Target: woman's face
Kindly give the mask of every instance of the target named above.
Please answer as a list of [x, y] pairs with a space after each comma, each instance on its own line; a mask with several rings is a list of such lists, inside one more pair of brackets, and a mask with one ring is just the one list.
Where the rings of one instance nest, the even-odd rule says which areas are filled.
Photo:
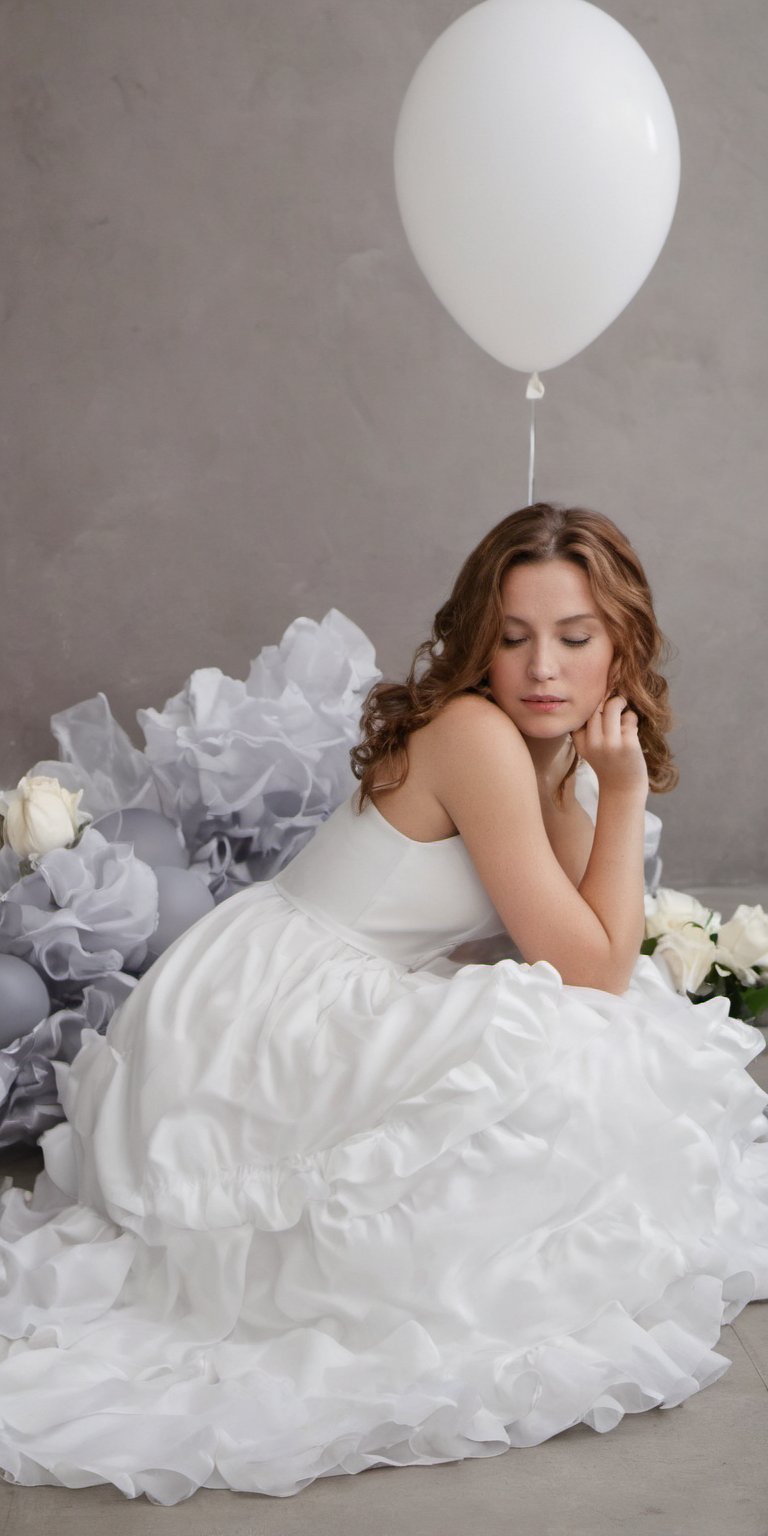
[[[505, 621], [502, 639], [487, 674], [494, 699], [526, 736], [551, 740], [581, 727], [609, 691], [614, 651], [608, 631], [591, 592], [586, 572], [571, 560], [560, 558], [513, 566], [504, 575], [501, 591]], [[548, 709], [525, 702], [530, 695], [555, 695], [564, 701]]]

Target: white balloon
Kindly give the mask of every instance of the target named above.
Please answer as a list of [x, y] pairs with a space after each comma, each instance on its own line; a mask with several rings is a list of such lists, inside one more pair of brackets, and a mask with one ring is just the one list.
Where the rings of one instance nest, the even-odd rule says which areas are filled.
[[405, 231], [418, 265], [450, 314], [479, 345], [505, 365], [529, 373], [556, 367], [579, 353], [621, 313], [647, 277], [665, 242], [676, 207], [680, 173], [679, 139], [672, 106], [659, 75], [640, 45], [619, 23], [586, 0], [483, 0], [445, 30], [419, 64], [403, 100], [395, 138], [395, 190]]

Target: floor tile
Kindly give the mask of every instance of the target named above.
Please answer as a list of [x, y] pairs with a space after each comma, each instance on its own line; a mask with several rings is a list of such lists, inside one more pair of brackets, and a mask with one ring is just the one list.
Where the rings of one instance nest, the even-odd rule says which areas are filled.
[[[768, 1299], [750, 1302], [734, 1320], [732, 1327], [743, 1347], [750, 1357], [755, 1369], [760, 1373], [768, 1392]], [[768, 1519], [766, 1525], [768, 1532]]]

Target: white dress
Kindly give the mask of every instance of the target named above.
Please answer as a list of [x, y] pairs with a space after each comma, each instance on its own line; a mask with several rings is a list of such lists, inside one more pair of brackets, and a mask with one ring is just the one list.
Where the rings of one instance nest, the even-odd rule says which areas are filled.
[[357, 816], [353, 797], [338, 807], [277, 877], [228, 898], [178, 939], [136, 986], [101, 1035], [89, 1029], [72, 1064], [56, 1067], [67, 1119], [42, 1137], [45, 1164], [31, 1197], [4, 1180], [0, 1228], [6, 1273], [0, 1308], [0, 1466], [11, 1481], [81, 1486], [105, 1482], [168, 1505], [204, 1486], [292, 1496], [317, 1478], [382, 1465], [431, 1464], [532, 1446], [581, 1421], [603, 1433], [627, 1413], [675, 1405], [719, 1378], [731, 1363], [715, 1350], [721, 1328], [752, 1299], [768, 1297], [768, 1098], [745, 1069], [766, 1043], [758, 1029], [730, 1019], [724, 998], [695, 1006], [674, 992], [651, 958], [641, 956], [623, 996], [565, 984], [549, 962], [453, 966], [443, 957], [462, 941], [497, 933], [501, 926], [460, 837], [424, 844], [399, 833], [371, 803]]

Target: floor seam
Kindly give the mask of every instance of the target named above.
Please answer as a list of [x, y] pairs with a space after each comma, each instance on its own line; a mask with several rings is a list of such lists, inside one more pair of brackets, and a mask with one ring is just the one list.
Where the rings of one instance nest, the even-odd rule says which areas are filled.
[[734, 1321], [731, 1326], [741, 1345], [758, 1374], [767, 1391], [768, 1391], [768, 1380], [759, 1362], [752, 1353], [746, 1340], [743, 1338]]

